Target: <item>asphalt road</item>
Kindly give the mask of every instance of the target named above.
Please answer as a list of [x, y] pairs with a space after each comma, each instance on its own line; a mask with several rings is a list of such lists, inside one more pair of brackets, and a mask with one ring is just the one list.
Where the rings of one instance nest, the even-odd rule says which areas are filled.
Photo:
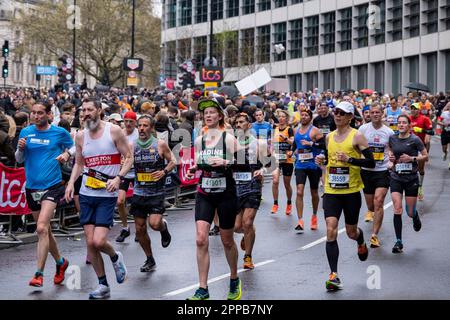
[[[338, 238], [340, 251], [339, 264], [339, 274], [345, 289], [336, 293], [326, 293], [325, 284], [329, 271], [325, 250], [325, 227], [322, 209], [319, 213], [319, 230], [297, 234], [294, 230], [297, 220], [295, 212], [290, 216], [285, 215], [284, 190], [280, 188], [280, 212], [276, 215], [270, 215], [272, 200], [270, 182], [264, 186], [263, 202], [256, 219], [256, 241], [253, 257], [256, 268], [251, 271], [240, 270], [240, 276], [243, 282], [243, 300], [312, 300], [407, 299], [450, 299], [450, 275], [448, 271], [450, 234], [450, 173], [447, 162], [443, 162], [438, 140], [433, 140], [431, 162], [427, 165], [425, 181], [425, 201], [419, 203], [418, 208], [423, 226], [419, 233], [413, 232], [412, 223], [404, 214], [403, 234], [404, 254], [393, 255], [391, 251], [395, 238], [392, 219], [393, 209], [389, 194], [385, 202], [386, 208], [383, 226], [380, 236], [382, 247], [369, 250], [369, 259], [363, 263], [359, 261], [356, 254], [356, 244], [341, 233]], [[154, 300], [184, 300], [194, 292], [198, 282], [195, 245], [195, 226], [193, 210], [170, 212], [167, 218], [172, 236], [172, 244], [166, 249], [161, 248], [159, 232], [149, 231], [157, 267], [153, 273], [142, 273], [138, 270], [146, 258], [138, 243], [134, 243], [134, 224], [132, 235], [122, 244], [113, 243], [116, 249], [124, 254], [129, 273], [127, 282], [120, 285], [116, 283], [113, 269], [108, 257], [104, 257], [108, 280], [111, 286], [111, 299]], [[68, 286], [53, 286], [54, 262], [50, 255], [47, 261], [43, 288], [38, 289], [27, 286], [35, 270], [36, 244], [25, 245], [0, 251], [0, 299], [39, 300], [47, 299], [84, 300], [88, 298], [88, 293], [98, 285], [92, 266], [85, 265], [86, 250], [84, 238], [73, 239], [59, 238], [58, 242], [61, 251], [73, 266], [79, 267], [81, 281], [79, 290], [72, 278]], [[211, 299], [225, 300], [228, 288], [228, 268], [219, 237], [210, 237], [211, 266], [209, 276], [209, 287]], [[365, 237], [368, 242], [372, 225], [363, 221], [366, 208], [363, 204], [359, 224], [365, 232]], [[305, 226], [309, 229], [311, 202], [307, 187], [305, 205]], [[112, 242], [121, 230], [117, 224], [109, 234]], [[242, 268], [243, 253], [239, 248], [239, 268]], [[236, 234], [235, 238], [238, 246], [241, 236]], [[344, 227], [342, 220], [340, 230]]]

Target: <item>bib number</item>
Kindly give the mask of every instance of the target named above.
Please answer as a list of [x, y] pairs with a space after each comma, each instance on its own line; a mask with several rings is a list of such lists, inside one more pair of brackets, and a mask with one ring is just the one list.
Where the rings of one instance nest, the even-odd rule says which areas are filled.
[[137, 181], [140, 182], [155, 182], [159, 180], [155, 179], [151, 173], [137, 173]]
[[41, 201], [43, 197], [48, 191], [38, 191], [31, 193], [32, 198], [35, 202], [39, 202]]
[[235, 181], [244, 182], [248, 182], [252, 180], [252, 173], [250, 172], [236, 172], [235, 174], [234, 172], [234, 177]]
[[330, 128], [328, 127], [323, 127], [321, 128], [320, 129], [321, 133], [325, 135], [330, 133]]
[[286, 161], [287, 159], [287, 154], [275, 154], [275, 156], [276, 160], [281, 161]]
[[384, 147], [372, 147], [371, 150], [373, 152], [374, 160], [377, 161], [384, 161]]
[[350, 175], [350, 168], [348, 167], [330, 167], [329, 170], [328, 181], [331, 188], [336, 189], [348, 189], [349, 187]]
[[304, 161], [312, 160], [313, 158], [313, 153], [311, 152], [307, 152], [309, 153], [299, 153], [298, 155], [298, 159], [303, 162]]
[[412, 172], [412, 163], [398, 163], [397, 165], [396, 163], [395, 169], [398, 174], [411, 174]]
[[225, 190], [226, 188], [226, 179], [225, 177], [221, 178], [204, 178], [206, 177], [202, 178], [202, 189], [214, 189]]
[[87, 178], [85, 186], [88, 188], [95, 190], [106, 189], [106, 183], [109, 177], [105, 175], [100, 172], [90, 169], [87, 174]]

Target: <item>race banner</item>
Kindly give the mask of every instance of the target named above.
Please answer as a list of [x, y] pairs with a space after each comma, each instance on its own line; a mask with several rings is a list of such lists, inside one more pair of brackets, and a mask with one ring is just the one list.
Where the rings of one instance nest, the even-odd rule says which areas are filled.
[[180, 157], [181, 163], [179, 166], [179, 176], [181, 181], [181, 185], [184, 186], [188, 186], [197, 185], [199, 181], [199, 179], [197, 176], [194, 178], [190, 180], [186, 177], [189, 169], [194, 166], [195, 163], [194, 158], [194, 147], [188, 147], [186, 148], [182, 148], [180, 151]]
[[16, 169], [7, 167], [0, 163], [0, 214], [7, 215], [23, 215], [30, 214], [31, 212], [27, 204], [25, 190], [26, 181], [24, 168], [20, 168]]

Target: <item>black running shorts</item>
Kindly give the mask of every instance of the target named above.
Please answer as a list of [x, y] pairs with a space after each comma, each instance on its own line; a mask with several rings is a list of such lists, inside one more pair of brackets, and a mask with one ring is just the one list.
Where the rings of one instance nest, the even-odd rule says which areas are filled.
[[248, 209], [254, 209], [258, 210], [260, 206], [261, 202], [261, 194], [255, 194], [250, 194], [243, 197], [238, 198], [238, 211], [240, 212], [241, 210]]
[[318, 169], [297, 169], [295, 170], [296, 180], [296, 185], [305, 185], [306, 183], [307, 178], [309, 179], [310, 187], [312, 190], [316, 190], [319, 188], [319, 184], [322, 173], [322, 171], [319, 167]]
[[235, 221], [238, 211], [238, 203], [235, 189], [233, 188], [222, 193], [210, 194], [205, 194], [198, 192], [196, 196], [195, 211], [195, 221], [205, 221], [212, 225], [216, 210], [217, 210], [220, 228], [225, 230], [234, 229]]
[[165, 199], [164, 195], [160, 196], [153, 196], [149, 197], [134, 195], [131, 199], [130, 211], [130, 215], [133, 215], [135, 217], [146, 219], [149, 215], [154, 214], [163, 214], [165, 211]]
[[26, 198], [28, 206], [31, 211], [41, 211], [41, 203], [44, 201], [50, 201], [55, 203], [58, 205], [63, 199], [65, 195], [65, 186], [61, 184], [56, 185], [51, 187], [47, 189], [45, 193], [39, 201], [34, 201], [32, 194], [41, 190], [26, 189]]
[[134, 183], [134, 179], [132, 178], [130, 179], [126, 178], [120, 183], [119, 190], [122, 190], [126, 192], [128, 191], [131, 183]]
[[334, 217], [339, 220], [343, 210], [344, 213], [346, 225], [357, 225], [358, 223], [360, 210], [362, 205], [361, 192], [356, 193], [346, 194], [324, 194], [323, 201], [323, 206], [325, 218]]
[[417, 176], [415, 179], [408, 181], [398, 181], [400, 180], [391, 179], [390, 183], [391, 193], [397, 192], [398, 193], [402, 194], [404, 193], [406, 197], [418, 197], [419, 179]]
[[361, 170], [361, 177], [364, 184], [364, 194], [373, 195], [375, 194], [376, 189], [381, 188], [389, 188], [390, 184], [390, 175], [388, 170], [384, 171], [375, 171]]
[[444, 145], [450, 144], [450, 131], [443, 131], [441, 135], [441, 145], [446, 146]]
[[291, 177], [293, 175], [294, 169], [294, 164], [288, 163], [280, 163], [279, 166], [280, 171], [283, 176], [287, 176]]

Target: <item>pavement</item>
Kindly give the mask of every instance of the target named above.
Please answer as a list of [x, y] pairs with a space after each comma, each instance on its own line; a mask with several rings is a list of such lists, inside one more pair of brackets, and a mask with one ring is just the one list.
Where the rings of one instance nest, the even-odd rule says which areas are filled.
[[[417, 233], [413, 229], [411, 220], [403, 214], [403, 229], [404, 253], [395, 255], [391, 251], [395, 238], [393, 223], [393, 209], [389, 193], [385, 202], [386, 207], [383, 225], [380, 235], [382, 246], [376, 249], [369, 248], [369, 259], [360, 263], [356, 253], [356, 243], [348, 239], [344, 231], [338, 238], [340, 252], [338, 270], [345, 290], [334, 293], [326, 293], [325, 286], [329, 271], [325, 250], [325, 225], [323, 210], [319, 210], [319, 229], [315, 231], [308, 230], [312, 207], [307, 185], [305, 195], [305, 234], [297, 234], [294, 229], [297, 221], [295, 210], [291, 216], [285, 216], [285, 189], [280, 185], [280, 210], [275, 216], [270, 213], [272, 202], [270, 181], [264, 185], [263, 202], [255, 220], [256, 236], [253, 258], [256, 268], [250, 271], [240, 270], [239, 275], [243, 283], [243, 300], [343, 300], [418, 299], [433, 300], [450, 299], [448, 263], [450, 256], [448, 245], [450, 241], [450, 173], [447, 162], [443, 162], [439, 140], [432, 140], [431, 161], [427, 166], [425, 180], [425, 200], [419, 203], [418, 208], [422, 221], [422, 230]], [[141, 273], [139, 269], [146, 259], [138, 243], [134, 242], [134, 224], [131, 224], [132, 233], [123, 244], [114, 243], [114, 239], [120, 232], [120, 225], [114, 226], [110, 233], [110, 239], [117, 250], [123, 253], [129, 274], [126, 283], [117, 284], [112, 266], [108, 257], [104, 256], [106, 272], [111, 289], [111, 300], [183, 300], [192, 295], [198, 285], [195, 239], [194, 210], [172, 211], [166, 216], [172, 236], [172, 244], [163, 250], [159, 232], [149, 231], [157, 269], [150, 273]], [[0, 299], [39, 300], [87, 300], [89, 292], [98, 285], [93, 267], [85, 264], [86, 251], [84, 237], [58, 238], [59, 249], [74, 267], [66, 277], [65, 286], [55, 286], [52, 281], [55, 268], [54, 262], [50, 254], [47, 262], [43, 288], [32, 288], [27, 285], [36, 269], [36, 244], [25, 244], [17, 247], [0, 250]], [[209, 287], [211, 299], [225, 300], [229, 283], [228, 268], [219, 236], [210, 237], [210, 256]], [[359, 226], [364, 230], [366, 242], [370, 238], [371, 224], [363, 221], [366, 208], [365, 203], [361, 209]], [[242, 268], [243, 253], [239, 248], [239, 268]], [[234, 235], [238, 248], [242, 235]], [[341, 221], [340, 230], [345, 227]]]

